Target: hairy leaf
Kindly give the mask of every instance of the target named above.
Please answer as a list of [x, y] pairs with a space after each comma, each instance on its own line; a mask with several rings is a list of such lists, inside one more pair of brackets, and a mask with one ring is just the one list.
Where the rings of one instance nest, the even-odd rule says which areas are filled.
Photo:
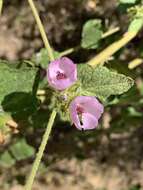
[[37, 70], [37, 69], [28, 67], [30, 68], [20, 69], [12, 68], [3, 63], [0, 63], [0, 98], [0, 103], [1, 103], [5, 96], [14, 92], [31, 92]]
[[111, 95], [118, 95], [123, 93], [127, 91], [133, 86], [134, 82], [131, 78], [126, 76], [122, 74], [119, 74], [115, 72], [111, 71], [107, 68], [103, 66], [100, 66], [95, 69], [94, 69], [88, 65], [84, 64], [80, 65], [78, 65], [78, 77], [81, 81], [82, 85], [82, 90], [85, 95], [93, 95], [99, 97], [97, 98], [105, 99], [109, 97]]
[[35, 151], [33, 147], [27, 144], [28, 143], [24, 140], [26, 139], [23, 139], [19, 141], [15, 144], [10, 147], [10, 150], [12, 154], [16, 159], [16, 160], [20, 160], [28, 158], [34, 155], [35, 153]]
[[87, 21], [83, 27], [82, 35], [81, 46], [84, 48], [90, 49], [94, 49], [98, 47], [98, 43], [102, 36], [102, 29], [101, 20], [97, 19], [94, 19]]

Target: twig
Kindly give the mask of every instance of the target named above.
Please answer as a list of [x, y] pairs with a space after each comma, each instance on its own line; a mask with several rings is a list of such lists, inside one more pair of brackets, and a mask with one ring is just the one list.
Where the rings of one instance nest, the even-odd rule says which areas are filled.
[[110, 29], [110, 30], [104, 33], [103, 32], [102, 39], [103, 39], [119, 31], [121, 29], [118, 27], [117, 27]]

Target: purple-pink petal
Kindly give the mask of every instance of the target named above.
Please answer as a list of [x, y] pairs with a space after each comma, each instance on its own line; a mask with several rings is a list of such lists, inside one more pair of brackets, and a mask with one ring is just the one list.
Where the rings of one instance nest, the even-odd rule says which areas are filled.
[[85, 130], [93, 129], [97, 127], [98, 123], [98, 119], [93, 115], [89, 113], [83, 113], [82, 118], [83, 126], [81, 127]]
[[47, 72], [47, 77], [49, 84], [49, 85], [58, 90], [63, 90], [69, 87], [75, 83], [77, 79], [77, 69], [76, 64], [73, 63], [70, 59], [66, 57], [63, 57], [51, 62], [49, 65]]
[[70, 116], [72, 121], [76, 127], [80, 130], [84, 130], [93, 129], [97, 127], [99, 118], [100, 118], [104, 110], [104, 108], [102, 104], [94, 97], [86, 96], [78, 96], [72, 101], [69, 108], [70, 112]]

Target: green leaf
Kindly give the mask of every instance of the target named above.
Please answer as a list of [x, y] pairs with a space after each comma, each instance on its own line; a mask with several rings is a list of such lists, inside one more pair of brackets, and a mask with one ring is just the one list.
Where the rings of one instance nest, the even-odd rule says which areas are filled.
[[119, 0], [119, 3], [126, 4], [134, 4], [138, 1], [136, 0]]
[[78, 77], [80, 80], [82, 84], [82, 90], [84, 95], [89, 95], [96, 96], [101, 99], [105, 100], [107, 98], [111, 95], [118, 95], [123, 93], [127, 91], [133, 86], [134, 82], [131, 78], [126, 76], [122, 74], [119, 74], [115, 72], [111, 71], [107, 68], [103, 66], [100, 66], [95, 69], [94, 69], [88, 65], [84, 64], [80, 64], [82, 65], [78, 65]]
[[137, 32], [142, 28], [143, 24], [143, 15], [142, 17], [133, 19], [133, 20], [130, 24], [128, 30], [130, 32]]
[[18, 161], [21, 160], [28, 158], [34, 155], [35, 153], [35, 151], [33, 147], [27, 144], [28, 143], [24, 140], [26, 139], [23, 139], [21, 140], [15, 144], [10, 147], [10, 150], [12, 154]]
[[5, 111], [0, 111], [0, 130], [3, 129], [3, 128], [7, 122], [8, 121], [12, 118], [11, 117], [8, 113], [3, 112]]
[[130, 106], [130, 107], [127, 108], [129, 116], [134, 117], [143, 117], [143, 116], [142, 112], [137, 111], [135, 108]]
[[16, 68], [14, 69], [19, 68], [24, 64], [25, 67], [25, 63], [24, 62], [22, 63], [18, 61], [14, 61], [8, 62], [10, 61], [0, 59], [0, 65], [3, 65], [4, 67], [4, 65], [9, 67], [12, 68]]
[[3, 111], [0, 111], [0, 133], [4, 135], [5, 137], [5, 133], [7, 135], [8, 134], [10, 129], [8, 129], [10, 128], [6, 126], [6, 123], [10, 120], [12, 119], [10, 114]]
[[32, 91], [32, 87], [34, 82], [35, 76], [37, 72], [37, 69], [33, 68], [18, 69], [8, 67], [6, 64], [0, 62], [0, 103], [1, 103], [5, 96], [12, 93], [17, 92], [30, 92]]
[[15, 164], [15, 160], [10, 154], [8, 151], [5, 151], [2, 155], [1, 153], [0, 160], [0, 165], [4, 167], [10, 167]]
[[3, 99], [2, 104], [4, 111], [11, 113], [11, 115], [17, 119], [23, 118], [22, 119], [26, 118], [30, 115], [36, 111], [38, 103], [37, 99], [33, 95], [29, 93], [19, 92], [15, 92], [10, 94], [6, 96], [5, 95], [4, 101]]
[[141, 190], [141, 187], [137, 185], [133, 185], [133, 186], [128, 189], [130, 190]]
[[[44, 69], [46, 69], [47, 68], [50, 61], [48, 53], [46, 49], [44, 48], [43, 48], [39, 51], [41, 52], [35, 53], [37, 54], [33, 56], [32, 61], [35, 62], [36, 65], [40, 66]], [[54, 58], [56, 59], [60, 57], [60, 53], [56, 51], [53, 50]]]
[[99, 19], [92, 19], [88, 21], [87, 21], [83, 27], [82, 34], [81, 46], [84, 48], [91, 49], [96, 49], [98, 47], [98, 43], [100, 40], [102, 36], [102, 29], [101, 20]]

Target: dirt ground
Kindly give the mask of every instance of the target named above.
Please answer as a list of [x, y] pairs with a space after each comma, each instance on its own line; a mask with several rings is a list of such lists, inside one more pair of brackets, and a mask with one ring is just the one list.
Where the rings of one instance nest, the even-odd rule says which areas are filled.
[[[109, 136], [101, 132], [96, 139], [89, 135], [86, 139], [76, 140], [76, 135], [80, 134], [74, 130], [65, 133], [64, 137], [61, 135], [56, 136], [56, 131], [47, 147], [44, 160], [45, 168], [40, 170], [33, 188], [33, 190], [89, 190], [127, 190], [133, 186], [143, 188], [143, 163], [142, 159], [143, 155], [143, 143], [142, 139], [143, 133], [143, 128], [138, 128], [127, 133], [115, 134], [114, 133]], [[45, 28], [51, 43], [56, 50], [63, 50], [75, 46], [79, 43], [81, 29], [83, 24], [87, 19], [95, 17], [109, 19], [109, 23], [122, 22], [123, 18], [119, 16], [116, 10], [117, 0], [97, 0], [74, 0], [67, 2], [67, 0], [54, 0], [50, 1], [46, 0], [37, 0], [36, 3], [45, 26]], [[41, 39], [30, 10], [28, 7], [27, 1], [10, 1], [6, 0], [2, 16], [0, 19], [0, 57], [6, 59], [11, 60], [28, 59], [43, 46]], [[11, 173], [7, 170], [2, 170], [0, 177], [0, 190], [23, 190], [22, 186], [24, 179], [24, 175], [29, 173], [31, 160], [27, 163], [18, 163], [15, 167], [11, 169]], [[45, 161], [48, 156], [48, 162]], [[6, 185], [3, 184], [7, 181]]]
[[[57, 135], [54, 136], [49, 143], [45, 155], [45, 159], [43, 163], [46, 167], [41, 167], [36, 181], [34, 185], [33, 190], [45, 190], [49, 189], [54, 190], [60, 189], [79, 190], [81, 189], [84, 190], [110, 190], [114, 189], [121, 190], [126, 190], [133, 186], [142, 189], [143, 187], [143, 163], [142, 159], [143, 153], [143, 147], [142, 138], [143, 132], [142, 127], [136, 130], [129, 133], [115, 134], [114, 133], [109, 137], [105, 134], [101, 133], [96, 139], [91, 136], [87, 137], [87, 139], [80, 140], [75, 139], [79, 132], [75, 133], [74, 131], [66, 134], [66, 137], [57, 139]], [[23, 167], [21, 165], [20, 170], [13, 168], [9, 177], [10, 181], [12, 175], [14, 180], [20, 173], [21, 177], [22, 182], [22, 176], [29, 173], [30, 168], [27, 165]], [[12, 181], [12, 186], [9, 190], [22, 190], [22, 186], [18, 185], [16, 181]], [[1, 176], [1, 180], [4, 181], [5, 177], [7, 177], [9, 171], [7, 171], [6, 174]], [[46, 162], [46, 157], [49, 157], [49, 163]], [[74, 134], [75, 138], [72, 138]], [[19, 167], [18, 165], [15, 167]]]

